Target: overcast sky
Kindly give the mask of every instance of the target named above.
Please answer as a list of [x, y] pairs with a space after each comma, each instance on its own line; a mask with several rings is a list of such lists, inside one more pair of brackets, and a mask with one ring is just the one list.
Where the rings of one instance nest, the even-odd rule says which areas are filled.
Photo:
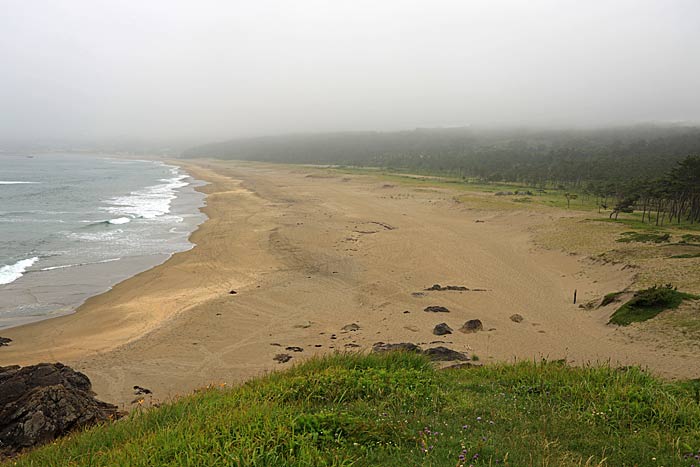
[[655, 121], [700, 121], [700, 0], [428, 0], [424, 1], [188, 0], [0, 0], [0, 139], [176, 138], [202, 141], [271, 133], [372, 129], [386, 130], [433, 126], [476, 125], [598, 125]]

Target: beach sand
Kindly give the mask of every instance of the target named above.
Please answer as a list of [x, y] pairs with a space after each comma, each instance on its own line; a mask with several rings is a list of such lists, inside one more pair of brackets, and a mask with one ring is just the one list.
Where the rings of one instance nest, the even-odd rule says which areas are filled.
[[[427, 347], [432, 342], [477, 356], [483, 363], [529, 359], [564, 359], [573, 364], [610, 361], [614, 364], [639, 364], [664, 377], [700, 377], [700, 358], [688, 349], [657, 349], [605, 323], [613, 308], [585, 310], [571, 302], [576, 288], [579, 305], [630, 285], [634, 274], [622, 264], [599, 264], [582, 257], [534, 246], [532, 228], [567, 214], [558, 210], [487, 210], [456, 202], [450, 189], [388, 183], [372, 176], [330, 174], [314, 168], [201, 160], [176, 162], [196, 178], [207, 181], [207, 221], [190, 237], [196, 247], [115, 286], [111, 291], [89, 299], [76, 313], [3, 331], [2, 336], [13, 339], [12, 345], [0, 348], [0, 365], [60, 361], [88, 374], [99, 397], [128, 409], [134, 398], [133, 385], [151, 388], [154, 400], [163, 401], [208, 384], [234, 383], [287, 366], [310, 356], [335, 351], [369, 350], [375, 342], [413, 342]], [[468, 319], [481, 319], [485, 330], [471, 335], [456, 331]], [[481, 291], [424, 291], [435, 283], [485, 289]], [[440, 337], [431, 334], [434, 325], [446, 321], [456, 332]], [[449, 313], [423, 312], [430, 304], [448, 307]], [[293, 356], [290, 363], [280, 364], [272, 359], [281, 352]], [[358, 331], [342, 331], [342, 327], [353, 322], [360, 326]], [[519, 324], [509, 319], [515, 312], [525, 317]], [[302, 348], [302, 352], [284, 349], [289, 346]]]

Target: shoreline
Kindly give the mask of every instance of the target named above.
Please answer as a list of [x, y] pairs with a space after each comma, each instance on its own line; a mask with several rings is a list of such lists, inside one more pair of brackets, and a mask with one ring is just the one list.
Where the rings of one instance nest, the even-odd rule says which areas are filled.
[[[187, 241], [190, 245], [189, 249], [176, 251], [169, 254], [163, 254], [145, 255], [150, 258], [158, 256], [163, 257], [155, 261], [149, 261], [142, 269], [115, 282], [103, 291], [92, 294], [68, 311], [60, 311], [58, 315], [38, 319], [12, 326], [0, 328], [0, 332], [8, 336], [17, 333], [23, 334], [26, 330], [32, 335], [44, 328], [51, 328], [50, 323], [79, 314], [82, 316], [76, 321], [82, 321], [83, 315], [91, 315], [95, 313], [96, 309], [92, 302], [102, 303], [106, 300], [102, 297], [113, 292], [115, 288], [120, 287], [123, 283], [137, 279], [138, 277], [164, 265], [178, 255], [189, 252], [198, 245], [192, 240], [196, 233], [209, 219], [205, 211], [207, 206], [206, 202], [207, 196], [203, 189], [209, 182], [195, 176], [182, 164], [176, 164], [172, 159], [139, 159], [151, 162], [159, 162], [175, 166], [184, 171], [195, 182], [201, 183], [192, 185], [193, 190], [205, 195], [201, 206], [197, 208], [198, 212], [204, 216], [202, 222], [197, 223], [187, 237]], [[115, 342], [110, 346], [104, 346], [96, 345], [90, 350], [96, 352], [103, 352], [125, 344], [131, 339], [141, 337], [135, 334], [122, 342]], [[49, 354], [58, 354], [57, 350], [48, 350]], [[74, 352], [70, 352], [65, 355], [71, 358]], [[1, 358], [5, 356], [0, 354], [0, 362], [5, 361]], [[25, 361], [20, 358], [20, 362]], [[82, 348], [81, 352], [86, 350]]]
[[[339, 351], [367, 351], [378, 341], [426, 344], [440, 340], [452, 349], [478, 356], [483, 363], [535, 358], [564, 359], [575, 366], [599, 361], [617, 365], [639, 364], [664, 377], [698, 377], [700, 364], [692, 351], [657, 350], [605, 324], [608, 312], [583, 310], [571, 303], [571, 291], [578, 289], [580, 304], [631, 284], [633, 273], [619, 265], [587, 264], [582, 258], [536, 247], [532, 242], [532, 227], [553, 220], [553, 212], [513, 211], [485, 211], [454, 203], [451, 190], [388, 185], [370, 176], [319, 176], [315, 169], [207, 160], [182, 160], [182, 167], [195, 178], [210, 183], [200, 189], [207, 197], [203, 212], [208, 218], [189, 237], [195, 248], [175, 254], [162, 264], [117, 284], [111, 291], [91, 298], [74, 314], [7, 330], [1, 334], [14, 340], [10, 346], [0, 348], [0, 365], [61, 361], [88, 375], [100, 397], [129, 409], [135, 384], [155, 392], [149, 402], [168, 400], [211, 383], [238, 382], [287, 366], [274, 361], [276, 354], [288, 353], [295, 362], [313, 355]], [[446, 322], [454, 329], [474, 318], [484, 321], [484, 332], [436, 337], [431, 332], [436, 323]], [[485, 291], [425, 291], [435, 283], [465, 286]], [[428, 305], [447, 306], [449, 313], [424, 313]], [[525, 319], [517, 324], [509, 318], [515, 312]], [[342, 329], [353, 322], [360, 327], [356, 332]]]
[[[188, 184], [177, 191], [171, 202], [170, 211], [164, 215], [182, 217], [182, 225], [171, 228], [179, 231], [177, 235], [183, 237], [168, 240], [168, 244], [172, 243], [170, 251], [126, 255], [115, 253], [116, 258], [27, 270], [14, 281], [4, 285], [4, 291], [10, 298], [18, 301], [15, 305], [19, 309], [26, 307], [33, 308], [22, 313], [11, 309], [10, 315], [0, 318], [0, 334], [14, 328], [75, 313], [90, 298], [109, 292], [116, 285], [143, 272], [163, 264], [175, 254], [191, 249], [195, 246], [189, 240], [192, 234], [206, 218], [201, 209], [205, 204], [205, 197], [196, 189], [206, 183], [193, 177], [173, 160], [152, 158], [148, 160], [140, 158], [136, 161], [163, 165], [177, 170], [189, 179]], [[36, 305], [23, 303], [23, 296], [43, 297]], [[132, 161], [132, 158], [116, 157], [104, 157], [103, 159], [119, 161]], [[56, 292], [58, 286], [64, 290], [70, 290], [69, 295]]]

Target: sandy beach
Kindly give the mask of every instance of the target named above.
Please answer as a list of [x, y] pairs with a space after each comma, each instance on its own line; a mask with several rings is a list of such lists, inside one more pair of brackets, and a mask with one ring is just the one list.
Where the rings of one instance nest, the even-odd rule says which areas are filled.
[[[577, 290], [579, 305], [630, 286], [634, 273], [620, 264], [596, 264], [582, 257], [536, 247], [532, 240], [532, 228], [567, 214], [553, 209], [494, 211], [456, 202], [451, 190], [389, 183], [368, 175], [334, 175], [311, 168], [201, 160], [177, 162], [194, 177], [210, 183], [200, 189], [207, 194], [206, 221], [190, 238], [196, 247], [115, 286], [111, 291], [90, 299], [73, 314], [3, 331], [2, 336], [13, 339], [12, 345], [0, 348], [0, 365], [60, 361], [88, 374], [99, 397], [129, 409], [134, 397], [134, 384], [153, 390], [153, 400], [165, 400], [211, 383], [235, 383], [288, 365], [312, 355], [329, 352], [368, 350], [376, 342], [411, 342], [425, 345], [436, 341], [478, 357], [483, 362], [529, 359], [564, 359], [573, 364], [610, 361], [614, 364], [639, 364], [664, 377], [700, 377], [700, 359], [689, 349], [661, 351], [606, 324], [612, 310], [584, 309], [572, 303], [573, 290]], [[469, 318], [482, 320], [485, 330], [469, 335], [455, 331]], [[455, 291], [425, 291], [435, 283], [483, 290]], [[445, 336], [432, 335], [433, 326], [444, 321], [456, 332]], [[281, 352], [294, 356], [290, 363], [280, 364], [272, 359]], [[449, 308], [449, 314], [422, 311], [433, 304]], [[360, 330], [342, 331], [343, 326], [356, 322]], [[509, 318], [516, 312], [525, 318], [518, 324]]]

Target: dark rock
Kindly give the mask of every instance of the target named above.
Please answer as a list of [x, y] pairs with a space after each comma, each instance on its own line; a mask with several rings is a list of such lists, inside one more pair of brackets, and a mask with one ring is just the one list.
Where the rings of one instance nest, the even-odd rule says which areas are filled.
[[372, 351], [378, 353], [394, 351], [414, 352], [418, 353], [422, 352], [421, 351], [420, 347], [412, 343], [397, 343], [393, 344], [389, 343], [377, 342], [372, 346]]
[[357, 331], [361, 328], [360, 327], [358, 324], [354, 323], [343, 326], [342, 329], [344, 331]]
[[271, 346], [274, 346], [281, 347], [281, 344], [276, 342], [270, 343]]
[[314, 347], [318, 348], [322, 347], [322, 344], [315, 344]]
[[438, 361], [468, 361], [469, 357], [465, 354], [442, 346], [436, 347], [423, 351], [418, 345], [411, 343], [396, 343], [394, 344], [378, 342], [373, 345], [372, 352], [379, 353], [395, 351], [412, 352], [422, 354], [428, 356], [431, 360]]
[[522, 315], [516, 313], [510, 316], [510, 320], [517, 323], [521, 323], [524, 319]]
[[427, 291], [466, 291], [470, 290], [467, 287], [463, 286], [454, 286], [452, 285], [442, 286], [439, 284], [435, 284], [429, 288], [425, 289]]
[[85, 375], [59, 363], [44, 363], [25, 367], [14, 366], [0, 367], [0, 453], [11, 454], [26, 448], [37, 446], [51, 441], [74, 430], [78, 430], [96, 423], [114, 419], [120, 416], [116, 406], [95, 399], [89, 379]]
[[12, 342], [12, 339], [8, 338], [0, 337], [0, 347], [9, 345], [10, 342]]
[[423, 297], [426, 295], [422, 292], [413, 292], [411, 295], [414, 297]]
[[234, 290], [232, 290], [228, 293], [231, 295], [235, 295], [238, 293]]
[[409, 310], [405, 310], [404, 312], [403, 310], [403, 314], [410, 314], [410, 311]]
[[429, 306], [424, 309], [425, 312], [433, 312], [435, 313], [440, 312], [444, 312], [446, 313], [450, 311], [446, 307], [440, 306]]
[[469, 357], [464, 353], [453, 350], [443, 346], [439, 346], [437, 347], [431, 348], [422, 352], [432, 360], [439, 361], [468, 361]]
[[343, 346], [350, 348], [357, 348], [362, 347], [358, 344], [354, 343], [347, 343]]
[[135, 395], [152, 394], [152, 391], [149, 389], [136, 385], [134, 387], [133, 385], [134, 393]]
[[439, 336], [449, 334], [451, 334], [453, 330], [445, 323], [441, 323], [437, 325], [436, 325], [432, 331], [434, 335], [438, 335]]
[[285, 354], [278, 354], [272, 359], [280, 363], [285, 363], [289, 361], [293, 358], [291, 355]]
[[474, 320], [468, 320], [460, 329], [461, 332], [466, 333], [473, 333], [478, 331], [483, 330], [483, 325], [481, 321], [477, 319], [472, 319]]
[[288, 351], [299, 352], [303, 352], [304, 350], [303, 348], [296, 346], [289, 346], [284, 349]]

